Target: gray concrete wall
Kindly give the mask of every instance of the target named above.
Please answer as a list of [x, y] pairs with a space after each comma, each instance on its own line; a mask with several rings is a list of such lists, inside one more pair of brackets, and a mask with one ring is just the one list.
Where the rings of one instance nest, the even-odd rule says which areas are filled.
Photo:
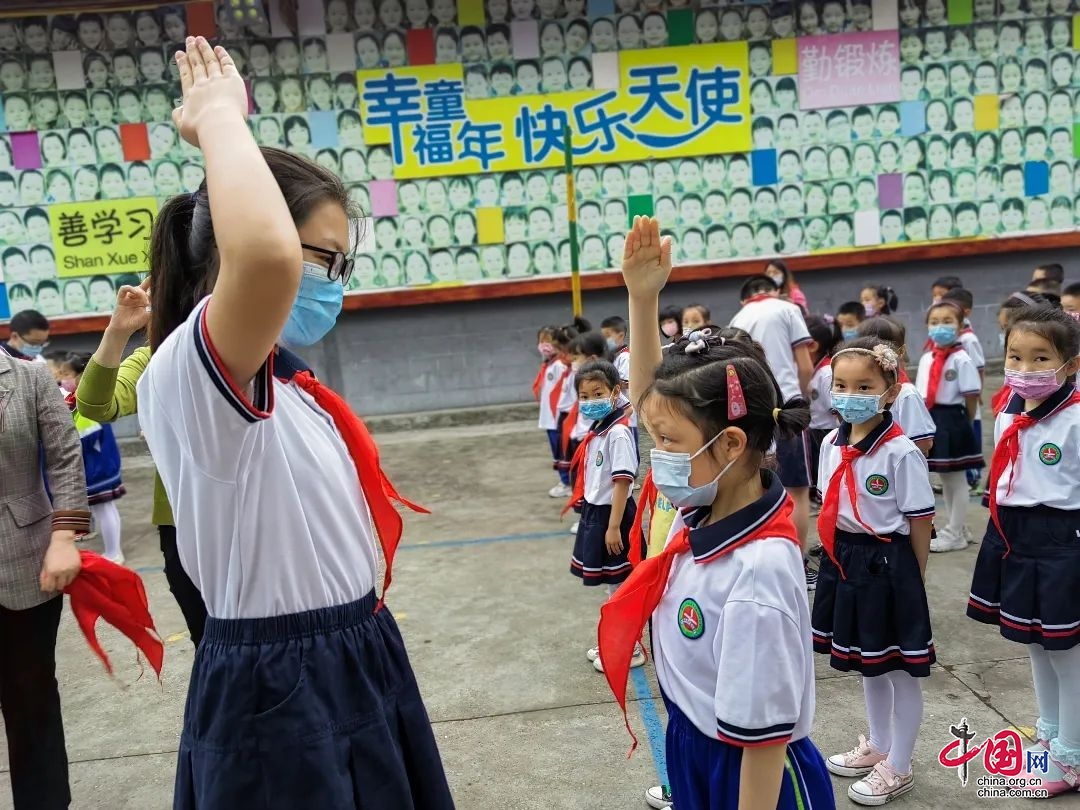
[[[358, 413], [375, 415], [494, 405], [527, 401], [538, 361], [534, 337], [540, 324], [569, 322], [570, 295], [540, 296], [347, 313], [331, 335], [305, 354], [322, 379], [343, 393]], [[899, 316], [908, 327], [909, 353], [916, 360], [926, 336], [924, 318], [932, 281], [943, 274], [958, 274], [976, 298], [972, 321], [988, 357], [1000, 357], [996, 316], [999, 303], [1011, 292], [1024, 287], [1035, 265], [1060, 261], [1071, 280], [1080, 280], [1080, 272], [1070, 266], [1071, 255], [1061, 250], [894, 265], [875, 264], [866, 268], [808, 272], [797, 277], [814, 313], [833, 312], [843, 301], [856, 300], [865, 283], [888, 284], [894, 288], [900, 300]], [[726, 323], [738, 307], [739, 280], [725, 280], [672, 284], [662, 297], [662, 303], [682, 304], [703, 303], [711, 308], [714, 322]], [[622, 288], [585, 293], [585, 314], [595, 325], [611, 314], [627, 315], [626, 297]], [[92, 350], [96, 343], [95, 335], [57, 337], [55, 347]]]

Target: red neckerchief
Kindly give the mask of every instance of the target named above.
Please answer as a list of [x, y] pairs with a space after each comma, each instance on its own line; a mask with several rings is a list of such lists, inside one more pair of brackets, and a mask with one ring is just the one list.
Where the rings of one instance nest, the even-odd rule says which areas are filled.
[[[817, 523], [820, 541], [829, 557], [837, 567], [842, 577], [846, 578], [835, 553], [835, 535], [840, 508], [840, 489], [845, 486], [855, 520], [870, 534], [886, 542], [890, 540], [878, 536], [874, 530], [862, 520], [858, 507], [856, 487], [853, 474], [853, 464], [856, 459], [867, 454], [849, 443], [841, 448], [841, 462], [834, 472], [829, 482]], [[876, 444], [871, 454], [895, 438], [904, 436], [903, 432], [894, 421]]]
[[821, 370], [827, 366], [831, 365], [831, 356], [825, 354], [818, 362], [814, 370], [816, 374], [816, 372]]
[[651, 468], [646, 475], [642, 485], [630, 537], [629, 558], [632, 567], [636, 567], [641, 562], [642, 556], [642, 543], [634, 541], [640, 537], [648, 546], [648, 540], [645, 536], [642, 525], [644, 514], [653, 513], [658, 493], [653, 477]]
[[561, 458], [565, 459], [568, 453], [570, 443], [572, 439], [572, 433], [577, 423], [579, 415], [579, 402], [575, 401], [563, 422], [561, 436]]
[[910, 377], [908, 375], [905, 368], [902, 366], [898, 366], [898, 382], [901, 384], [906, 384], [911, 383]]
[[932, 350], [933, 358], [930, 370], [926, 397], [925, 401], [928, 408], [934, 407], [945, 366], [949, 357], [962, 349], [958, 342], [948, 347], [941, 347], [935, 346]]
[[[661, 553], [644, 561], [633, 569], [629, 577], [602, 606], [598, 630], [598, 645], [606, 679], [624, 715], [624, 723], [633, 740], [631, 755], [637, 746], [637, 739], [629, 725], [626, 713], [626, 687], [634, 645], [640, 641], [643, 629], [659, 603], [666, 589], [672, 563], [677, 556], [690, 549], [690, 529], [685, 527], [667, 545]], [[766, 522], [756, 530], [709, 561], [711, 562], [752, 541], [769, 537], [788, 538], [798, 545], [796, 530], [791, 518], [795, 503], [787, 496], [782, 507]]]
[[[988, 496], [991, 519], [1007, 548], [1003, 560], [1011, 551], [1011, 547], [1000, 523], [997, 499], [998, 484], [1006, 468], [1010, 467], [1009, 478], [1007, 484], [1007, 495], [1011, 490], [1012, 480], [1016, 470], [1016, 464], [1019, 453], [1019, 433], [1035, 424], [1040, 420], [1022, 413], [1016, 415], [1008, 427], [1004, 430], [993, 451], [988, 484]], [[1075, 392], [1048, 416], [1057, 413], [1065, 408], [1080, 404], [1080, 392]]]
[[616, 425], [629, 426], [628, 414], [624, 412], [600, 432], [594, 429], [590, 430], [576, 450], [570, 465], [570, 474], [574, 481], [573, 491], [560, 515], [564, 515], [571, 509], [584, 501], [585, 476], [586, 472], [585, 465], [585, 460], [588, 456], [588, 448], [591, 441], [603, 432], [607, 431]]
[[1001, 388], [993, 397], [991, 401], [993, 411], [996, 415], [1002, 413], [1009, 401], [1012, 395], [1012, 390], [1007, 384], [1003, 384]]
[[316, 404], [329, 415], [343, 440], [356, 468], [363, 495], [366, 501], [383, 553], [385, 564], [383, 589], [376, 611], [383, 606], [391, 581], [394, 556], [402, 535], [403, 520], [394, 506], [394, 501], [415, 512], [429, 514], [428, 510], [401, 497], [380, 466], [378, 449], [365, 424], [339, 395], [315, 379], [309, 371], [295, 374], [291, 381], [315, 400]]
[[629, 353], [629, 346], [623, 345], [617, 349], [614, 353], [616, 356], [625, 353]]
[[146, 593], [141, 579], [133, 570], [114, 563], [91, 551], [79, 550], [82, 567], [77, 577], [64, 589], [77, 623], [94, 653], [100, 658], [109, 674], [113, 672], [111, 664], [96, 635], [97, 618], [102, 618], [130, 639], [145, 656], [159, 679], [164, 657], [164, 645], [157, 633], [148, 605]]
[[572, 373], [572, 368], [570, 364], [561, 358], [559, 358], [564, 364], [565, 368], [558, 380], [555, 382], [549, 395], [549, 405], [553, 414], [558, 415], [558, 403], [561, 398], [564, 386], [567, 379]]
[[749, 304], [765, 300], [774, 298], [776, 297], [768, 293], [760, 293], [752, 296], [742, 302], [742, 306], [745, 306]]
[[545, 358], [541, 363], [535, 378], [532, 384], [532, 390], [534, 399], [539, 400], [547, 368], [551, 361]]

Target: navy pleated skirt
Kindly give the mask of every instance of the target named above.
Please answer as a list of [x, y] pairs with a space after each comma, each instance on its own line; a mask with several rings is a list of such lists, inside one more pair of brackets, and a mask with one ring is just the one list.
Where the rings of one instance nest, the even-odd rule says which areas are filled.
[[985, 465], [981, 447], [976, 441], [971, 422], [965, 405], [936, 405], [929, 409], [936, 427], [934, 442], [927, 460], [930, 471], [946, 473], [972, 469], [982, 469]]
[[1044, 506], [1026, 507], [999, 506], [999, 517], [1011, 551], [990, 519], [976, 562], [966, 615], [978, 621], [999, 626], [1002, 637], [1023, 644], [1038, 644], [1047, 650], [1067, 650], [1080, 643], [1080, 511], [1062, 510]]
[[385, 607], [377, 612], [374, 592], [354, 603], [278, 617], [232, 620], [208, 619], [192, 672], [179, 753], [174, 800], [175, 810], [296, 810], [301, 807], [331, 810], [450, 810], [454, 807], [431, 726], [395, 620]]
[[[668, 774], [675, 810], [738, 810], [739, 804], [742, 748], [709, 737], [701, 733], [678, 707], [665, 697], [668, 719], [666, 735], [666, 755]], [[835, 802], [831, 780], [822, 756], [808, 737], [788, 743], [777, 810], [834, 810]]]
[[635, 500], [631, 497], [627, 501], [620, 527], [623, 544], [622, 552], [614, 555], [607, 551], [605, 540], [612, 505], [595, 505], [585, 502], [582, 507], [570, 568], [572, 574], [582, 579], [586, 586], [619, 584], [627, 579], [632, 570], [629, 560], [629, 545], [636, 508]]
[[908, 535], [892, 534], [888, 543], [866, 534], [851, 533], [837, 530], [835, 552], [844, 576], [828, 556], [822, 557], [812, 613], [812, 638], [815, 652], [829, 655], [831, 667], [842, 672], [853, 671], [870, 677], [903, 670], [914, 677], [929, 677], [931, 665], [936, 661], [926, 591]]

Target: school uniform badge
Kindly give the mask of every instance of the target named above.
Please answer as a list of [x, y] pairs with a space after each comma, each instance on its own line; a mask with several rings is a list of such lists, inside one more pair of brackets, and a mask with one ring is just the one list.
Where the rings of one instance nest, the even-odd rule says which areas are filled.
[[889, 489], [889, 480], [880, 474], [871, 474], [866, 480], [865, 485], [867, 490], [871, 495], [880, 496], [884, 495]]
[[1043, 464], [1049, 466], [1053, 466], [1059, 463], [1062, 457], [1061, 449], [1057, 445], [1048, 442], [1043, 444], [1039, 449], [1039, 457]]
[[953, 369], [950, 369], [945, 372], [944, 376], [945, 380], [950, 381], [954, 381], [957, 379], [958, 375], [957, 371]]
[[688, 639], [698, 639], [704, 632], [704, 620], [700, 606], [694, 599], [688, 598], [683, 600], [680, 606], [678, 618], [680, 632]]
[[603, 455], [602, 451], [598, 451], [596, 457], [595, 466], [600, 467], [603, 463]]

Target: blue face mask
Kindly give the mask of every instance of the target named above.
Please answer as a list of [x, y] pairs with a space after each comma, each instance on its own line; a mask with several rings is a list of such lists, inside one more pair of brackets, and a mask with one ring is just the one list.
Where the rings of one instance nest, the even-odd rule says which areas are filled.
[[842, 336], [845, 341], [855, 340], [858, 336], [858, 331], [855, 329], [846, 329], [842, 331]]
[[340, 282], [328, 280], [326, 269], [318, 265], [306, 262], [297, 297], [281, 335], [282, 343], [292, 347], [306, 347], [317, 343], [332, 329], [342, 308], [344, 287]]
[[25, 355], [31, 357], [37, 357], [41, 355], [44, 349], [43, 345], [24, 343], [20, 351]]
[[931, 340], [938, 346], [944, 347], [952, 345], [957, 340], [957, 330], [955, 326], [947, 325], [937, 325], [929, 328], [928, 333]]
[[610, 400], [591, 400], [579, 402], [579, 410], [583, 417], [592, 421], [598, 421], [603, 419], [610, 415], [614, 410], [614, 406]]
[[650, 450], [653, 479], [658, 490], [675, 506], [680, 508], [705, 506], [713, 503], [717, 495], [719, 480], [734, 464], [738, 459], [734, 459], [710, 482], [699, 487], [690, 486], [689, 480], [692, 470], [692, 460], [706, 451], [723, 433], [722, 431], [694, 454], [684, 453], [677, 453], [655, 449]]
[[831, 396], [833, 408], [844, 422], [851, 424], [863, 424], [881, 412], [880, 396], [876, 395], [844, 394], [834, 392]]
[[615, 339], [610, 337], [605, 340], [607, 347], [611, 352], [619, 349], [621, 344]]

